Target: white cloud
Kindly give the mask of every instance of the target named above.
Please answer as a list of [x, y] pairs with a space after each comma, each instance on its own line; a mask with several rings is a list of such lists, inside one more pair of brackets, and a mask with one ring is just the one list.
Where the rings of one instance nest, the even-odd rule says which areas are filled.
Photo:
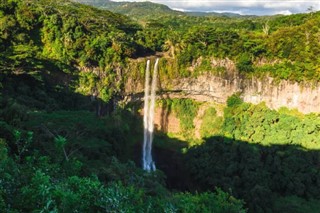
[[238, 10], [239, 11], [233, 10], [209, 10], [204, 12], [210, 12], [225, 13], [236, 13], [242, 15], [244, 15], [242, 11]]
[[191, 10], [189, 10], [181, 8], [171, 8], [171, 9], [182, 12], [191, 12]]
[[293, 14], [292, 13], [292, 12], [288, 10], [283, 10], [285, 11], [276, 11], [275, 14], [289, 15]]
[[[313, 6], [314, 10], [320, 10], [320, 0], [150, 0], [150, 1], [167, 5], [172, 8], [179, 8], [180, 11], [226, 11], [233, 12], [237, 11], [237, 13], [244, 14], [266, 15], [277, 14], [284, 14], [299, 13], [306, 12], [309, 7]], [[125, 0], [118, 0], [121, 1], [127, 1]], [[130, 0], [128, 1], [134, 1]]]

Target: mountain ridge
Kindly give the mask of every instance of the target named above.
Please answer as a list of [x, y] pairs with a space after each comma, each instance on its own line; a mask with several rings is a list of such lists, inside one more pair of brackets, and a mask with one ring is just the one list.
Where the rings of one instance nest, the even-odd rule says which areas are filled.
[[[167, 16], [167, 15], [184, 16], [195, 16], [200, 17], [207, 16], [239, 17], [243, 16], [240, 14], [227, 12], [223, 13], [213, 12], [189, 11], [181, 11], [173, 9], [168, 6], [163, 4], [155, 3], [149, 1], [139, 2], [132, 2], [126, 1], [122, 2], [118, 2], [107, 0], [72, 0], [76, 2], [89, 5], [102, 9], [106, 9], [116, 13], [120, 13], [125, 15], [139, 19], [144, 18], [151, 18], [156, 15]], [[152, 13], [150, 14], [150, 10]]]

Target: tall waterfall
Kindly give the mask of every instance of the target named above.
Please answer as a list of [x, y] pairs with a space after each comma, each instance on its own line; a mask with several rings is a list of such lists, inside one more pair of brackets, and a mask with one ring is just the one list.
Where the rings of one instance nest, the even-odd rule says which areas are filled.
[[152, 144], [153, 140], [154, 122], [155, 99], [156, 95], [156, 89], [158, 66], [158, 59], [156, 59], [152, 78], [151, 91], [150, 93], [150, 60], [147, 61], [146, 73], [145, 77], [145, 81], [144, 104], [144, 129], [143, 150], [143, 154], [142, 158], [143, 164], [143, 169], [147, 171], [155, 171], [156, 169], [155, 164], [152, 158]]

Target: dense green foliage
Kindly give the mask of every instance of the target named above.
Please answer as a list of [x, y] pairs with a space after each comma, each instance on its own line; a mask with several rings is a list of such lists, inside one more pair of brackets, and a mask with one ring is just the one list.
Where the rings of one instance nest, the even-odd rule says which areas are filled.
[[[320, 115], [312, 114], [304, 115], [296, 111], [283, 108], [278, 111], [268, 109], [264, 104], [254, 105], [243, 102], [238, 95], [232, 95], [227, 102], [228, 106], [225, 108], [223, 121], [218, 126], [215, 121], [222, 118], [217, 116], [215, 111], [209, 108], [202, 128], [212, 130], [206, 132], [204, 143], [190, 148], [187, 153], [186, 158], [187, 167], [195, 181], [205, 190], [208, 186], [214, 187], [218, 186], [225, 190], [231, 189], [233, 193], [245, 200], [249, 207], [249, 212], [281, 212], [285, 209], [289, 212], [316, 212], [320, 205], [319, 189], [320, 177], [318, 166], [320, 159], [319, 147], [320, 129]], [[295, 202], [299, 202], [301, 205], [298, 209]]]
[[280, 80], [282, 79], [300, 82], [307, 81], [312, 81], [316, 82], [320, 80], [319, 72], [320, 66], [319, 61], [316, 56], [319, 54], [320, 48], [318, 40], [319, 32], [320, 12], [309, 14], [300, 14], [289, 16], [255, 17], [241, 17], [235, 18], [214, 16], [210, 17], [195, 17], [184, 15], [169, 15], [158, 18], [143, 20], [144, 28], [136, 34], [136, 40], [138, 44], [145, 47], [150, 51], [162, 52], [164, 56], [162, 60], [165, 68], [161, 76], [163, 80], [167, 79], [185, 77], [193, 77], [205, 73], [224, 73], [231, 68], [226, 64], [216, 64], [215, 61], [228, 59], [232, 61], [236, 69], [243, 76], [251, 75], [260, 76], [270, 76]]
[[192, 138], [192, 131], [194, 127], [193, 121], [197, 113], [199, 104], [197, 102], [190, 99], [165, 99], [160, 102], [161, 106], [160, 107], [164, 108], [170, 113], [172, 110], [178, 118], [180, 122], [181, 132], [182, 135], [187, 138]]
[[216, 109], [213, 107], [207, 108], [202, 118], [201, 128], [200, 130], [200, 134], [202, 138], [208, 138], [208, 137], [219, 133], [221, 129], [221, 126], [223, 122], [223, 118], [218, 116], [217, 113]]
[[[43, 153], [47, 152], [41, 146], [34, 144], [30, 144], [29, 137], [21, 137], [16, 139], [15, 144], [19, 149], [20, 143], [29, 147], [26, 153], [20, 150], [13, 154], [13, 148], [9, 147], [5, 140], [1, 140], [1, 163], [0, 165], [1, 175], [0, 193], [1, 209], [7, 212], [31, 212], [40, 211], [63, 212], [172, 212], [220, 212], [245, 212], [242, 207], [243, 203], [223, 191], [211, 192], [198, 194], [182, 193], [171, 193], [164, 187], [161, 172], [153, 173], [147, 173], [135, 167], [134, 163], [131, 162], [124, 164], [113, 158], [108, 162], [110, 155], [105, 157], [107, 159], [98, 159], [94, 164], [90, 164], [91, 160], [80, 158], [78, 153], [69, 160], [53, 159]], [[96, 148], [95, 143], [82, 152], [87, 154], [91, 153], [95, 155], [103, 151], [111, 151], [109, 146], [105, 146]], [[85, 176], [84, 168], [90, 166], [91, 172], [91, 176]], [[105, 180], [109, 183], [105, 185], [101, 180]], [[99, 179], [92, 174], [99, 174]], [[105, 161], [104, 166], [98, 163]], [[97, 171], [102, 169], [102, 174]], [[59, 152], [58, 147], [55, 152]]]
[[[194, 179], [198, 183], [202, 184], [202, 188], [205, 189], [218, 186], [225, 190], [230, 190], [236, 195], [243, 198], [247, 202], [250, 212], [282, 212], [278, 209], [291, 209], [291, 212], [317, 212], [320, 205], [319, 194], [320, 174], [317, 168], [319, 163], [319, 152], [307, 150], [299, 146], [289, 145], [281, 145], [265, 146], [217, 136], [207, 139], [205, 144], [193, 147], [188, 151], [186, 161]], [[302, 206], [298, 209], [294, 209], [295, 203], [294, 199], [301, 200]], [[312, 211], [308, 211], [309, 199], [315, 199], [310, 201], [314, 207], [312, 207]], [[279, 202], [278, 199], [287, 200], [287, 202]]]
[[306, 148], [315, 150], [319, 149], [319, 145], [318, 141], [320, 136], [320, 119], [319, 115], [311, 114], [303, 116], [297, 112], [296, 114], [284, 109], [278, 112], [267, 108], [264, 104], [254, 105], [244, 103], [233, 107], [226, 108], [224, 117], [225, 119], [222, 129], [223, 134], [232, 138], [265, 145], [277, 144], [286, 145], [298, 145]]
[[[66, 1], [21, 1], [17, 0], [15, 1], [4, 1], [0, 7], [1, 13], [1, 52], [1, 58], [0, 69], [1, 74], [28, 74], [40, 81], [49, 81], [60, 85], [56, 85], [56, 90], [60, 89], [66, 86], [70, 89], [77, 89], [78, 92], [87, 95], [95, 93], [98, 97], [104, 101], [110, 100], [112, 95], [120, 90], [120, 82], [116, 79], [117, 71], [117, 67], [124, 63], [125, 58], [135, 55], [139, 45], [133, 40], [133, 36], [140, 27], [133, 23], [127, 18], [123, 16], [77, 4]], [[77, 69], [83, 70], [79, 75]]]

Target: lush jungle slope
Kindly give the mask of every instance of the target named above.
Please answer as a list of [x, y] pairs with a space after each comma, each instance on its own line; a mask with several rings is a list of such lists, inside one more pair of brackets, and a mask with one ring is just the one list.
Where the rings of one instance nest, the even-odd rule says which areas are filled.
[[[176, 185], [190, 189], [204, 190], [218, 186], [225, 190], [230, 191], [238, 197], [243, 198], [251, 212], [317, 212], [320, 205], [319, 198], [320, 171], [318, 167], [320, 162], [319, 142], [320, 132], [320, 116], [315, 114], [304, 115], [295, 110], [290, 110], [283, 108], [278, 111], [268, 109], [263, 103], [256, 105], [245, 103], [236, 95], [229, 97], [227, 105], [221, 113], [221, 106], [198, 102], [190, 99], [168, 99], [159, 101], [158, 105], [164, 118], [157, 122], [158, 128], [177, 138], [166, 143], [161, 134], [156, 137], [155, 142], [160, 148], [171, 150], [173, 157], [165, 156], [160, 158], [158, 163], [163, 169], [171, 180], [177, 182]], [[174, 169], [184, 172], [184, 178], [178, 177], [161, 162], [166, 162], [166, 158], [174, 159], [175, 164], [170, 166]], [[178, 126], [179, 131], [165, 128], [174, 124]], [[196, 140], [197, 130], [201, 137]], [[203, 118], [199, 121], [199, 114]], [[188, 141], [187, 145], [182, 141]]]
[[[294, 81], [319, 81], [319, 62], [317, 56], [320, 52], [319, 35], [320, 12], [313, 12], [306, 14], [298, 14], [287, 16], [276, 16], [256, 17], [252, 16], [230, 17], [209, 16], [207, 17], [197, 17], [189, 16], [183, 13], [179, 15], [173, 13], [168, 10], [154, 10], [154, 8], [164, 8], [160, 5], [147, 2], [145, 3], [114, 3], [120, 5], [125, 4], [126, 6], [120, 6], [131, 19], [139, 19], [145, 27], [143, 31], [139, 32], [136, 41], [154, 51], [167, 52], [172, 59], [168, 61], [168, 73], [175, 77], [197, 75], [202, 72], [206, 72], [211, 71], [210, 62], [213, 58], [229, 58], [235, 62], [239, 71], [245, 74], [260, 76], [270, 75], [270, 76], [281, 79], [288, 79]], [[102, 5], [101, 1], [86, 1], [86, 3], [99, 7]], [[151, 10], [154, 11], [151, 18], [146, 18]], [[197, 70], [190, 70], [189, 66], [198, 66]], [[142, 4], [141, 8], [133, 6]], [[137, 9], [139, 9], [138, 13], [133, 12]], [[105, 4], [113, 4], [111, 1]], [[200, 62], [197, 61], [201, 58]]]
[[[277, 111], [268, 109], [265, 103], [255, 105], [243, 102], [237, 94], [228, 98], [227, 105], [224, 109], [220, 105], [183, 98], [183, 92], [178, 96], [160, 94], [163, 99], [158, 101], [157, 118], [156, 123], [159, 131], [164, 132], [177, 140], [163, 138], [161, 133], [155, 139], [156, 146], [171, 151], [170, 157], [163, 153], [159, 154], [158, 166], [164, 170], [173, 184], [182, 188], [202, 190], [212, 187], [218, 186], [225, 190], [230, 190], [236, 195], [244, 199], [250, 212], [317, 212], [320, 204], [317, 190], [320, 178], [319, 167], [319, 158], [320, 118], [317, 113], [303, 114], [296, 110], [290, 110], [284, 107]], [[185, 174], [183, 179], [171, 170], [177, 170], [178, 174]], [[169, 162], [177, 162], [168, 167]]]

